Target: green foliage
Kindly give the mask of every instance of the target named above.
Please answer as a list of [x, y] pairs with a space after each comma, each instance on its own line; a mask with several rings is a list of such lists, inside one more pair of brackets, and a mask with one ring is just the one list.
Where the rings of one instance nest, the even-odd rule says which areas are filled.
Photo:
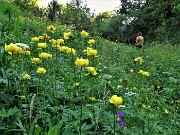
[[48, 15], [48, 17], [53, 23], [57, 17], [56, 13], [57, 14], [59, 12], [61, 12], [60, 7], [58, 4], [57, 0], [55, 0], [51, 1], [48, 5], [47, 9]]
[[[171, 2], [167, 0], [149, 1], [150, 0], [143, 1], [135, 0], [137, 1], [131, 0], [122, 0], [121, 3], [122, 3], [116, 11], [116, 14], [107, 21], [103, 22], [101, 18], [106, 18], [105, 16], [99, 15], [95, 18], [96, 22], [93, 22], [93, 32], [97, 33], [98, 34], [102, 34], [103, 37], [112, 41], [116, 41], [117, 40], [123, 43], [134, 44], [135, 40], [136, 37], [139, 32], [142, 32], [146, 42], [150, 42], [154, 40], [166, 43], [179, 44], [179, 40], [178, 40], [180, 35], [179, 32], [179, 6], [178, 1], [173, 1]], [[115, 32], [119, 34], [114, 35]]]
[[11, 3], [8, 3], [3, 0], [3, 1], [0, 2], [0, 13], [2, 13], [8, 16], [8, 20], [10, 23], [11, 19], [12, 16], [15, 17], [19, 16], [20, 12], [20, 11], [19, 7], [16, 6]]
[[[17, 134], [34, 135], [40, 135], [97, 134], [155, 134], [178, 134], [179, 128], [179, 89], [180, 81], [179, 46], [173, 46], [170, 44], [162, 44], [154, 41], [150, 44], [146, 44], [143, 49], [138, 49], [133, 46], [129, 46], [103, 39], [101, 36], [92, 36], [90, 32], [88, 36], [82, 36], [80, 31], [75, 29], [71, 29], [63, 25], [59, 25], [59, 22], [52, 22], [42, 18], [37, 18], [26, 12], [22, 12], [21, 16], [11, 19], [15, 25], [8, 35], [2, 37], [1, 44], [0, 59], [1, 57], [0, 66], [0, 133], [7, 135]], [[135, 20], [125, 25], [124, 21], [130, 21], [123, 15], [113, 14], [106, 12], [96, 17], [92, 25], [95, 29], [95, 34], [100, 33], [112, 32], [107, 37], [107, 38], [124, 42], [125, 36], [136, 30], [129, 24], [139, 25]], [[4, 44], [16, 43], [17, 41], [28, 44], [31, 55], [26, 55], [26, 50], [16, 55], [12, 55], [5, 49]], [[80, 67], [74, 63], [78, 57], [90, 60], [88, 67], [94, 67], [97, 73], [96, 75], [92, 75], [84, 66]], [[114, 95], [121, 96], [123, 100], [122, 105], [118, 106], [114, 106], [109, 100]], [[123, 119], [127, 122], [125, 127], [118, 124], [119, 120], [115, 115], [120, 111], [124, 113]], [[76, 6], [69, 5], [68, 9], [72, 9], [80, 16], [86, 14], [82, 10], [78, 11]], [[65, 43], [61, 43], [59, 48], [51, 42], [54, 40], [63, 39]], [[92, 56], [86, 52], [91, 48], [97, 50], [97, 56]], [[143, 24], [147, 16], [140, 19], [141, 11], [136, 11], [138, 20]], [[43, 52], [51, 54], [53, 57], [43, 58], [38, 55]], [[45, 68], [46, 72], [42, 74], [37, 73], [37, 69], [41, 67]], [[46, 29], [52, 24], [56, 29], [54, 33]], [[32, 63], [32, 58], [40, 58], [41, 62], [37, 63]], [[65, 39], [64, 32], [71, 32], [69, 39]], [[96, 41], [94, 45], [87, 43], [91, 38]], [[48, 46], [40, 49], [39, 43], [44, 43]], [[31, 41], [31, 37], [38, 37], [39, 41]], [[69, 24], [75, 24], [70, 13], [70, 20]], [[81, 30], [86, 27], [79, 27], [80, 21], [75, 26]], [[141, 74], [140, 69], [149, 73], [150, 74]], [[141, 62], [134, 60], [139, 57], [143, 58]], [[76, 50], [75, 56], [71, 53], [72, 49]], [[31, 76], [28, 79], [23, 77], [27, 74]], [[69, 47], [63, 51], [62, 47]], [[97, 30], [99, 24], [101, 28]], [[40, 39], [48, 37], [50, 39]], [[3, 13], [2, 18], [6, 17]], [[14, 49], [10, 47], [9, 51]], [[69, 10], [63, 14], [67, 14]], [[157, 14], [154, 10], [153, 14]], [[126, 33], [128, 29], [130, 33]]]

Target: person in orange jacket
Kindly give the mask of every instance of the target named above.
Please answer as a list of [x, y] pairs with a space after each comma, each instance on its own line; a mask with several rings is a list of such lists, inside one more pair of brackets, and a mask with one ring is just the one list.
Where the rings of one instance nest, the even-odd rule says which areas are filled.
[[139, 48], [143, 48], [144, 39], [141, 32], [139, 33], [138, 34], [136, 38], [136, 41], [135, 46]]

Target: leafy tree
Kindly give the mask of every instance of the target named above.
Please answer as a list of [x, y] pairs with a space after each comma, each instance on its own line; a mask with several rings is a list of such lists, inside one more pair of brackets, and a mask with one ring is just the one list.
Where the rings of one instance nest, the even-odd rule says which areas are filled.
[[178, 43], [179, 33], [179, 12], [179, 7], [178, 0], [173, 1], [165, 0], [121, 0], [121, 4], [117, 10], [116, 9], [117, 14], [123, 15], [125, 20], [124, 21], [128, 20], [132, 20], [126, 24], [127, 29], [125, 37], [127, 40], [131, 40], [135, 39], [136, 34], [141, 31], [145, 37], [146, 41], [149, 40], [149, 41], [156, 40], [163, 42], [173, 42]]
[[55, 0], [51, 1], [48, 5], [47, 10], [48, 14], [48, 18], [53, 22], [54, 22], [58, 13], [60, 13], [60, 9], [61, 10], [59, 5], [57, 1], [58, 0]]
[[80, 30], [85, 29], [83, 30], [88, 30], [90, 27], [90, 20], [88, 16], [90, 13], [89, 14], [89, 9], [85, 6], [77, 7], [71, 4], [68, 4], [68, 3], [64, 6], [62, 6], [62, 8], [61, 13], [63, 13], [59, 15], [59, 21], [63, 24], [65, 24], [69, 26], [73, 26], [77, 29]]

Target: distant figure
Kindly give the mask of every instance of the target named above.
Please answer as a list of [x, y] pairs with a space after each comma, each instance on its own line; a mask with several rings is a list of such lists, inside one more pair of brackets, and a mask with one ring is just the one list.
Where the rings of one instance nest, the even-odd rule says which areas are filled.
[[143, 48], [144, 39], [141, 32], [139, 32], [136, 38], [136, 41], [135, 46], [139, 48]]

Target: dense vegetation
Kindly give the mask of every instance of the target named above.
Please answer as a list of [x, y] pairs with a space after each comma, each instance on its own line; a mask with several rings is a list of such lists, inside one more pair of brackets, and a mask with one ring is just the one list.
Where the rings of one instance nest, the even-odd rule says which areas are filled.
[[[120, 134], [151, 135], [161, 134], [166, 135], [173, 135], [179, 133], [180, 125], [179, 120], [180, 116], [179, 109], [180, 66], [179, 25], [179, 15], [180, 7], [178, 0], [170, 2], [166, 0], [152, 0], [137, 1], [123, 0], [122, 5], [117, 8], [116, 12], [105, 12], [95, 16], [90, 13], [90, 9], [86, 6], [81, 5], [81, 1], [77, 0], [73, 3], [65, 5], [58, 4], [55, 0], [45, 9], [41, 9], [35, 5], [35, 1], [25, 0], [0, 1], [0, 98], [0, 135], [74, 135], [78, 134], [87, 135], [91, 134], [102, 135]], [[143, 34], [145, 41], [144, 48], [138, 49], [133, 45], [136, 35], [140, 30]], [[127, 23], [129, 17], [137, 18]]]

